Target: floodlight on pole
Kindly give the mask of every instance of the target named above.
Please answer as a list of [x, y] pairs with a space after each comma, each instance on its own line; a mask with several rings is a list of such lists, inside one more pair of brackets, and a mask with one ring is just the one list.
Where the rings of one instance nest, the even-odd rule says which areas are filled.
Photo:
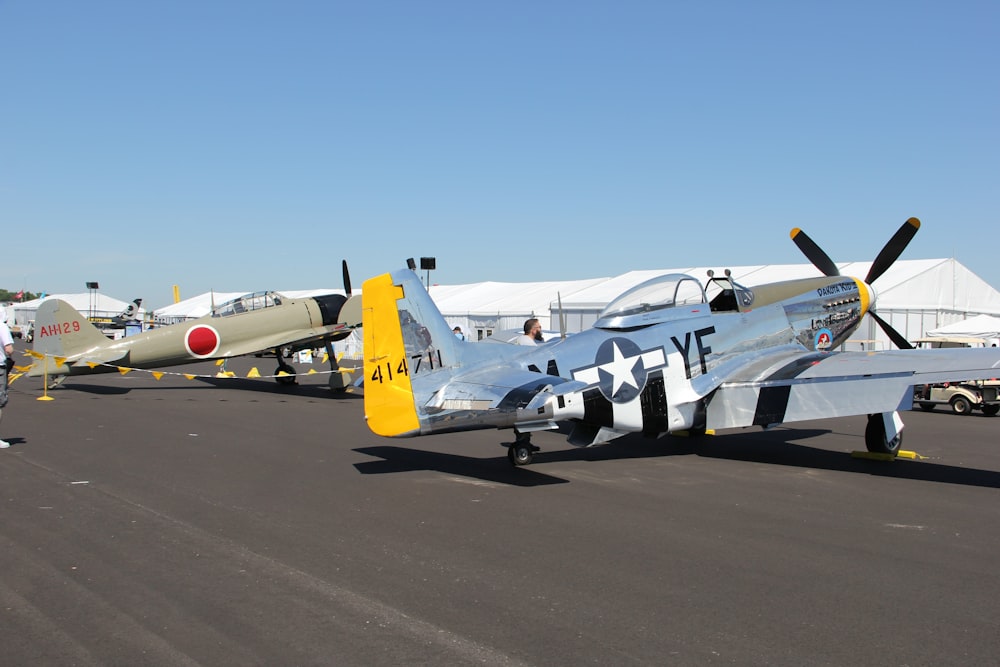
[[85, 283], [87, 288], [90, 292], [90, 297], [89, 301], [90, 305], [90, 319], [93, 320], [94, 316], [95, 305], [96, 297], [96, 290], [99, 289], [99, 283], [96, 281], [89, 281]]
[[430, 286], [429, 277], [430, 271], [436, 269], [436, 258], [432, 257], [420, 257], [420, 268], [426, 271], [426, 287], [429, 292], [429, 284]]

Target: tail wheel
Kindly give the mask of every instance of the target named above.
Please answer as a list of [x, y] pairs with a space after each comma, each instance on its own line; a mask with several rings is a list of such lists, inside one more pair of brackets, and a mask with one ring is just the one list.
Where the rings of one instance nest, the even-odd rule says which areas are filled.
[[868, 451], [873, 453], [888, 454], [895, 456], [899, 451], [902, 441], [902, 432], [898, 433], [891, 441], [887, 441], [884, 422], [881, 414], [875, 414], [869, 416], [865, 432], [865, 440]]
[[968, 400], [962, 396], [954, 396], [951, 401], [951, 405], [953, 413], [959, 415], [968, 415], [971, 411], [971, 406]]

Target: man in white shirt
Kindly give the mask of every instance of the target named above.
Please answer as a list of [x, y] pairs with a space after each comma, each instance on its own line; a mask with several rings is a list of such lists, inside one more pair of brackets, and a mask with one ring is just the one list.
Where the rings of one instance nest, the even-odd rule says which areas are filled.
[[531, 318], [525, 321], [523, 328], [524, 333], [516, 338], [514, 342], [519, 345], [536, 345], [544, 341], [542, 334], [542, 329], [538, 318]]
[[[8, 401], [8, 368], [13, 364], [8, 364], [8, 359], [12, 360], [13, 350], [13, 340], [12, 335], [7, 324], [7, 312], [5, 308], [0, 308], [0, 341], [0, 374], [0, 419], [2, 419], [2, 410], [6, 405]], [[0, 440], [0, 449], [7, 448], [11, 445], [7, 441]]]

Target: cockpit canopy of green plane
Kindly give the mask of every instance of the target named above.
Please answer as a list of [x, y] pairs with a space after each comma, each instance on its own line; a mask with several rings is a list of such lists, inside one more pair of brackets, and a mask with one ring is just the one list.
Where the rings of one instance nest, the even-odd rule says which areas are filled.
[[212, 317], [224, 317], [280, 305], [286, 297], [277, 292], [271, 291], [262, 291], [243, 295], [218, 306], [212, 312]]

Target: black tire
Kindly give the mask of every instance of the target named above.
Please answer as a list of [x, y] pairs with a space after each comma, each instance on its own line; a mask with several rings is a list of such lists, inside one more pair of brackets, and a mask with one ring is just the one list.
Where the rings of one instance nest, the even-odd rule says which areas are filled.
[[902, 443], [903, 435], [901, 431], [892, 442], [888, 442], [886, 438], [885, 428], [881, 414], [869, 415], [868, 423], [865, 432], [865, 440], [868, 451], [872, 453], [889, 454], [893, 456], [897, 455]]
[[[294, 368], [285, 364], [279, 365], [275, 372], [275, 380], [279, 385], [286, 386], [295, 385], [297, 381]], [[279, 375], [283, 370], [287, 375]]]
[[982, 412], [987, 416], [996, 416], [1000, 411], [1000, 404], [987, 404], [982, 407]]
[[511, 464], [516, 467], [530, 464], [533, 457], [533, 452], [531, 447], [527, 445], [514, 444], [508, 447], [508, 458]]
[[919, 407], [924, 411], [933, 411], [935, 408], [935, 404], [931, 403], [923, 402], [919, 403]]
[[954, 414], [959, 415], [968, 415], [971, 411], [971, 403], [963, 396], [954, 396], [951, 400], [951, 407]]

